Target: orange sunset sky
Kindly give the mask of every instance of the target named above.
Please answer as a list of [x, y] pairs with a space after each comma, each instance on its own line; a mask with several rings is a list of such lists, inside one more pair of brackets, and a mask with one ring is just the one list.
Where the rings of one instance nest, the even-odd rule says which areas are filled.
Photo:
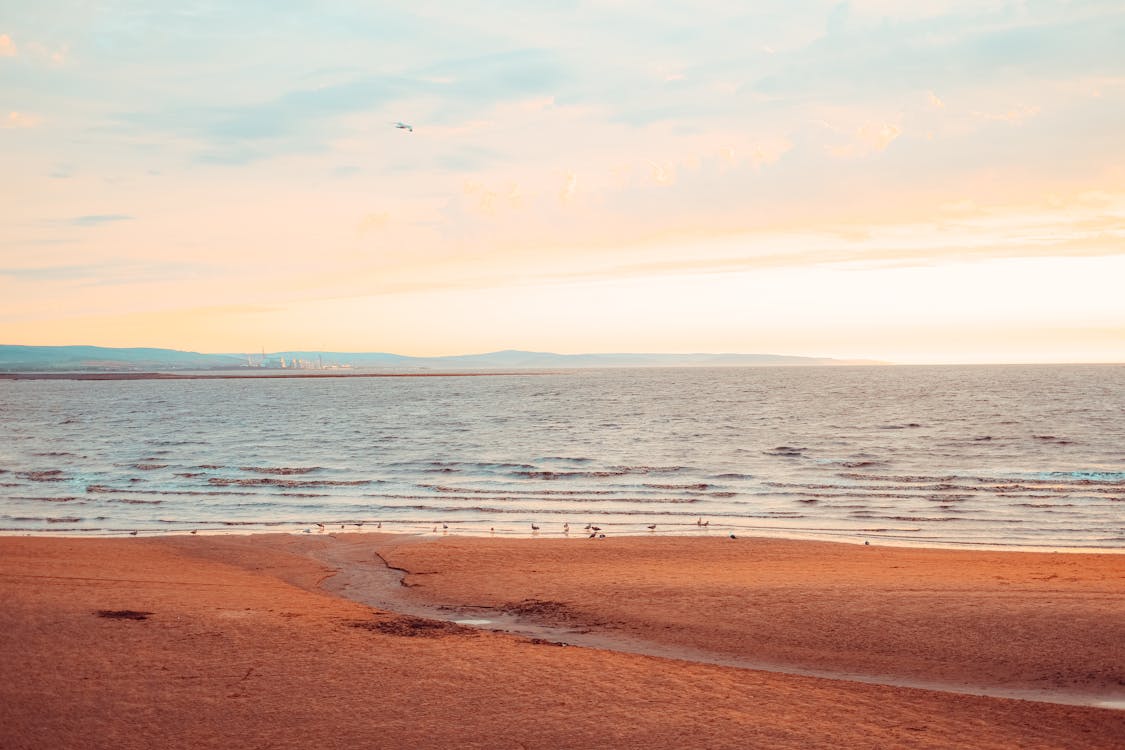
[[4, 3], [0, 13], [0, 152], [3, 156], [0, 235], [0, 343], [167, 347], [212, 352], [305, 349], [435, 355], [517, 348], [562, 352], [653, 351], [763, 352], [911, 362], [1125, 362], [1125, 7], [1120, 2], [858, 1], [659, 4], [623, 1], [529, 4], [500, 2]]

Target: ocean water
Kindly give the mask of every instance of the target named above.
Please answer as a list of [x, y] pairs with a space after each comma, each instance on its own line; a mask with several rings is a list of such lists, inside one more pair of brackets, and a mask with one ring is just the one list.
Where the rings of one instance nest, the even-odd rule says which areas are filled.
[[0, 534], [104, 535], [233, 531], [329, 531], [344, 527], [445, 534], [563, 535], [580, 536], [589, 523], [606, 533], [760, 535], [940, 545], [1125, 548], [1125, 366], [974, 366], [934, 367], [627, 369], [464, 377], [63, 381], [0, 381]]

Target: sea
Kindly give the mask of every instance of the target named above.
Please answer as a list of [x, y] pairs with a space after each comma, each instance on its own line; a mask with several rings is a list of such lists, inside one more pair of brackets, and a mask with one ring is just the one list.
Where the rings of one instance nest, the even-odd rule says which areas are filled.
[[1125, 550], [1125, 365], [926, 366], [693, 368], [576, 370], [440, 377], [224, 378], [148, 380], [0, 380], [0, 534], [85, 536], [270, 532], [315, 533], [364, 529], [435, 535], [579, 537], [595, 534], [759, 536], [932, 546]]

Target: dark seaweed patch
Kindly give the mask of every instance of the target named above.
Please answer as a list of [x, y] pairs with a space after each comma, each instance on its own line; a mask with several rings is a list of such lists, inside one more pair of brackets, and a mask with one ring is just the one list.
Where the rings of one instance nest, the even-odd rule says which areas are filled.
[[97, 610], [95, 614], [100, 617], [109, 619], [142, 621], [147, 619], [154, 614], [153, 612], [129, 610]]
[[398, 616], [389, 619], [353, 621], [346, 624], [350, 627], [371, 631], [393, 636], [434, 638], [439, 637], [476, 635], [477, 631], [469, 627], [450, 622], [407, 616]]

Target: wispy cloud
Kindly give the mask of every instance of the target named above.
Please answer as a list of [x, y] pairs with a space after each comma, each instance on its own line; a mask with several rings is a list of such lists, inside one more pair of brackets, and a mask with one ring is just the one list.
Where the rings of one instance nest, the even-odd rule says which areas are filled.
[[62, 223], [68, 226], [75, 227], [94, 227], [112, 223], [134, 220], [133, 216], [121, 214], [96, 214], [79, 216], [64, 220]]
[[902, 129], [894, 123], [877, 122], [865, 124], [856, 129], [850, 142], [842, 145], [828, 146], [827, 150], [832, 155], [839, 158], [856, 158], [883, 151], [902, 134]]
[[38, 126], [43, 122], [40, 116], [24, 112], [16, 111], [10, 111], [5, 120], [5, 127], [12, 129], [20, 129], [33, 128]]
[[67, 282], [81, 286], [114, 286], [175, 280], [195, 280], [216, 276], [222, 271], [212, 264], [173, 262], [144, 262], [114, 259], [92, 264], [70, 264], [0, 267], [0, 276], [27, 282]]
[[[540, 50], [516, 50], [466, 58], [451, 58], [410, 71], [390, 74], [351, 73], [343, 81], [288, 90], [274, 96], [237, 105], [138, 111], [117, 115], [118, 121], [130, 127], [151, 132], [175, 132], [197, 140], [201, 145], [200, 160], [211, 163], [246, 164], [283, 154], [322, 151], [343, 132], [339, 124], [345, 116], [387, 111], [388, 125], [403, 114], [394, 111], [400, 102], [410, 101], [410, 110], [426, 112], [426, 126], [440, 127], [458, 123], [506, 102], [534, 101], [538, 110], [551, 99], [542, 97], [561, 76], [561, 66], [552, 56]], [[445, 164], [454, 170], [463, 169], [465, 162], [447, 159]]]
[[0, 57], [15, 57], [18, 53], [15, 43], [8, 34], [0, 34]]

